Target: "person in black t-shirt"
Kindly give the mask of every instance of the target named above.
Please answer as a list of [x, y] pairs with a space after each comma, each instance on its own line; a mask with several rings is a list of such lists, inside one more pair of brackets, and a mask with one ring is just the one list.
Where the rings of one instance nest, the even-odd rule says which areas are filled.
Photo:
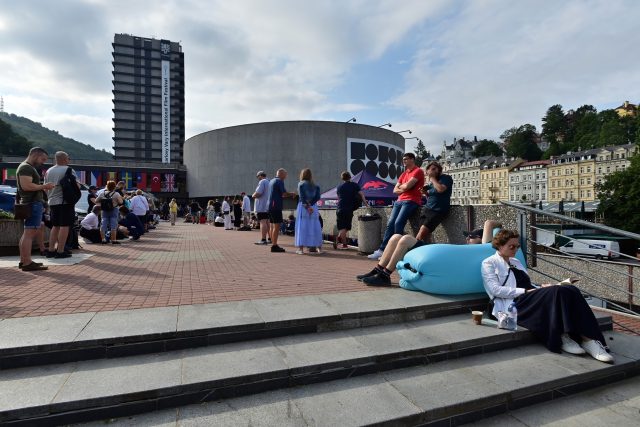
[[352, 226], [353, 211], [360, 207], [362, 203], [366, 204], [366, 199], [360, 187], [357, 183], [350, 181], [351, 177], [349, 172], [345, 171], [341, 173], [341, 178], [344, 182], [337, 187], [338, 203], [336, 212], [337, 222], [337, 227], [339, 231], [337, 239], [338, 244], [342, 243], [337, 249], [348, 249], [347, 241], [348, 243], [347, 235]]

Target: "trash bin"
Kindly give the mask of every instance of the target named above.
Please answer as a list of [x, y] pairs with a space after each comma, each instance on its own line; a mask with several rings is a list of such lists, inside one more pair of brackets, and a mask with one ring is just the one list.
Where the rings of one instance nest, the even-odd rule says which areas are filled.
[[381, 222], [382, 224], [381, 216], [376, 213], [372, 214], [367, 214], [358, 216], [358, 252], [365, 254], [370, 254], [379, 248], [382, 240], [381, 237]]

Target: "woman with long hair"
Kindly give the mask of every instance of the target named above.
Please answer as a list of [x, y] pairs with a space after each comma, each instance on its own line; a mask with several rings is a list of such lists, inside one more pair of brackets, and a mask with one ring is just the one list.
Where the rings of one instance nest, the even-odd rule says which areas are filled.
[[320, 198], [320, 188], [313, 182], [311, 170], [305, 167], [300, 174], [300, 181], [298, 185], [298, 193], [299, 199], [297, 209], [297, 218], [295, 224], [295, 245], [297, 248], [296, 254], [303, 254], [305, 246], [309, 248], [317, 248], [316, 253], [320, 253], [322, 244], [322, 229], [320, 224], [317, 203]]

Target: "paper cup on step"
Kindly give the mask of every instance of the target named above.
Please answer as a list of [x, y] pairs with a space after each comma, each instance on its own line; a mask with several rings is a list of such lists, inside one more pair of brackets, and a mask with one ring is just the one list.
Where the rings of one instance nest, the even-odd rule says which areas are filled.
[[473, 322], [477, 325], [481, 325], [482, 321], [483, 311], [472, 311], [472, 316]]

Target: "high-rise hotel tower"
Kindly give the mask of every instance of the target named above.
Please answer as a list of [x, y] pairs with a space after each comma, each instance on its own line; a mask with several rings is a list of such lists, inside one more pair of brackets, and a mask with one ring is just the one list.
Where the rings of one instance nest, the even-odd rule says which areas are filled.
[[164, 163], [183, 163], [183, 147], [185, 136], [184, 67], [184, 56], [180, 43], [164, 40], [160, 40], [123, 34], [115, 34], [113, 46], [113, 58], [114, 148], [116, 160], [158, 161]]

